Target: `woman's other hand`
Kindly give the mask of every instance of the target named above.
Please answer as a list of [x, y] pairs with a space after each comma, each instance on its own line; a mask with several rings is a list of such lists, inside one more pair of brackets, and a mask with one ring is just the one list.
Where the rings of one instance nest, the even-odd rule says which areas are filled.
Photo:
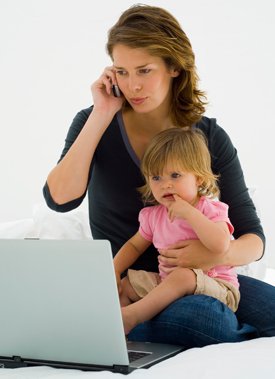
[[224, 265], [224, 260], [223, 255], [212, 254], [199, 240], [185, 240], [172, 245], [165, 249], [159, 249], [160, 256], [159, 257], [159, 262], [166, 266], [172, 266], [171, 268], [167, 267], [165, 270], [165, 272], [169, 273], [175, 269], [175, 267], [195, 268], [199, 268], [206, 271], [217, 265]]

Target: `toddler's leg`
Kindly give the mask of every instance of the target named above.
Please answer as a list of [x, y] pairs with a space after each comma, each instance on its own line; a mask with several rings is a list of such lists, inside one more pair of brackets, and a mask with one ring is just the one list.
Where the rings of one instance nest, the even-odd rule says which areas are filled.
[[164, 280], [143, 298], [141, 300], [122, 308], [122, 312], [125, 334], [127, 334], [138, 324], [152, 318], [174, 301], [180, 297], [194, 293], [196, 288], [196, 275], [192, 270], [185, 268], [178, 268], [169, 274], [165, 280]]
[[120, 303], [121, 307], [123, 307], [127, 306], [132, 303], [137, 301], [141, 299], [140, 298], [136, 293], [131, 284], [128, 278], [129, 277], [124, 277], [121, 281], [121, 292], [119, 296], [120, 296]]

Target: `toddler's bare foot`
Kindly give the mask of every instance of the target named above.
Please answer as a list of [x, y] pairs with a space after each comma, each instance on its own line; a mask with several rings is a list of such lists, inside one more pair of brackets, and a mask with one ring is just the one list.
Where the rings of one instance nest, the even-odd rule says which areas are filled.
[[138, 323], [135, 313], [131, 308], [131, 305], [120, 308], [121, 309], [123, 322], [125, 335], [128, 335], [130, 332]]

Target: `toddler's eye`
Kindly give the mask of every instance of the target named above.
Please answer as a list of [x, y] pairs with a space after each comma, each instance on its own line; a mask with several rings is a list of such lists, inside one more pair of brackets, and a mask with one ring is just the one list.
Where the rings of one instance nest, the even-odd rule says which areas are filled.
[[160, 176], [158, 175], [154, 175], [156, 176], [152, 176], [151, 179], [151, 180], [155, 181], [159, 181], [160, 180]]
[[179, 173], [175, 172], [171, 174], [171, 177], [175, 179], [180, 177], [181, 175]]

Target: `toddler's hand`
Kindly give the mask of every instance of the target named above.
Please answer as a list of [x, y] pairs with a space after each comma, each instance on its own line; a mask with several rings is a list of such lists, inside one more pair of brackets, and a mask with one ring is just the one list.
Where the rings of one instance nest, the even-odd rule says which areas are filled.
[[174, 201], [173, 203], [172, 201], [168, 207], [168, 216], [170, 221], [173, 222], [176, 217], [184, 219], [187, 210], [191, 205], [186, 201], [182, 199], [179, 195], [173, 193]]

